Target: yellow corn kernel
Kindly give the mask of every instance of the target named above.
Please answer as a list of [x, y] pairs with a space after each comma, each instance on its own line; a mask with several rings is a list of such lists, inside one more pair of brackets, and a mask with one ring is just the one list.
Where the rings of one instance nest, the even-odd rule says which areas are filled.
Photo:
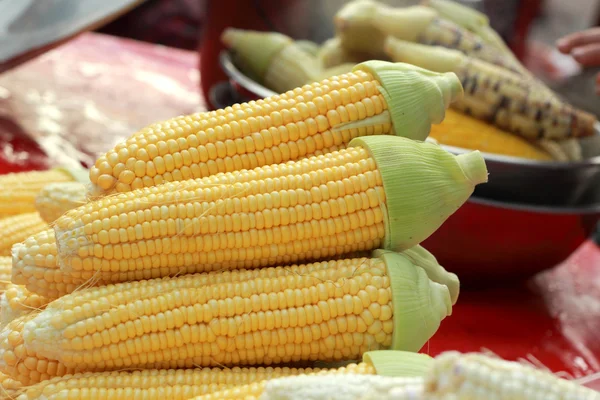
[[[326, 155], [327, 167], [310, 172], [241, 182], [247, 174], [226, 174], [223, 178], [231, 184], [207, 185], [209, 181], [200, 179], [169, 183], [128, 193], [105, 197], [68, 212], [52, 224], [57, 238], [58, 262], [62, 271], [70, 273], [79, 272], [80, 277], [116, 280], [127, 277], [131, 280], [221, 269], [250, 268], [312, 260], [381, 247], [395, 251], [402, 251], [423, 241], [468, 199], [476, 184], [488, 181], [485, 163], [478, 151], [455, 157], [438, 146], [399, 137], [379, 135], [356, 139], [350, 144], [357, 147]], [[265, 167], [256, 172], [262, 174], [273, 167]], [[319, 158], [310, 158], [305, 161], [311, 164]], [[426, 186], [421, 182], [436, 182]], [[345, 162], [350, 154], [353, 161]]]
[[463, 93], [455, 74], [437, 74], [406, 64], [377, 61], [368, 61], [356, 66], [353, 71], [294, 89], [282, 94], [209, 112], [177, 117], [145, 128], [97, 159], [96, 164], [90, 169], [91, 195], [102, 195], [113, 192], [126, 192], [167, 182], [206, 177], [221, 172], [230, 172], [281, 163], [345, 148], [352, 139], [359, 136], [393, 134], [424, 140], [432, 123], [441, 123], [446, 107]]
[[479, 150], [484, 152], [544, 161], [552, 160], [551, 156], [540, 148], [520, 137], [500, 129], [490, 124], [467, 115], [455, 110], [449, 109], [444, 120], [441, 124], [432, 126], [430, 136], [442, 144], [466, 149]]
[[43, 171], [34, 171], [11, 173], [0, 176], [0, 217], [32, 212], [35, 211], [35, 197], [44, 186], [51, 182], [66, 182], [73, 181], [74, 177], [70, 173], [65, 170], [59, 169], [54, 169]]
[[[378, 258], [365, 258], [249, 270], [228, 271], [126, 283], [86, 289], [57, 299], [41, 311], [28, 315], [23, 326], [4, 330], [0, 335], [0, 370], [22, 381], [32, 382], [41, 362], [55, 361], [65, 371], [77, 368], [88, 372], [134, 368], [184, 368], [218, 366], [267, 365], [301, 361], [333, 361], [357, 359], [366, 351], [389, 348], [416, 352], [435, 332], [444, 318], [451, 313], [451, 297], [447, 286], [429, 280], [425, 271], [400, 254], [387, 253]], [[32, 358], [25, 365], [18, 355], [25, 353]]]
[[57, 248], [53, 229], [46, 229], [13, 246], [13, 257], [12, 282], [19, 285], [23, 285], [27, 290], [51, 300], [55, 299], [67, 293], [71, 293], [77, 289], [96, 284], [101, 284], [105, 282], [91, 275], [85, 279], [79, 277], [75, 274], [68, 274], [61, 271], [57, 263]]
[[24, 344], [23, 331], [24, 326], [27, 321], [33, 318], [37, 314], [26, 314], [10, 322], [4, 329], [0, 331], [0, 353], [3, 355], [0, 359], [0, 372], [25, 386], [40, 382], [57, 376], [61, 376], [78, 372], [78, 368], [68, 368], [58, 361], [48, 359], [28, 350]]
[[30, 313], [34, 311], [43, 309], [49, 302], [47, 298], [34, 293], [29, 292], [25, 287], [18, 285], [11, 284], [0, 297], [0, 329], [5, 326], [13, 320], [23, 315]]
[[50, 400], [88, 399], [125, 400], [137, 399], [156, 400], [186, 400], [193, 397], [207, 394], [228, 388], [283, 376], [292, 376], [300, 374], [318, 372], [319, 368], [259, 367], [234, 367], [230, 369], [214, 368], [190, 369], [177, 369], [103, 372], [97, 373], [82, 373], [53, 378], [25, 388], [18, 400], [32, 400], [42, 398]]
[[16, 399], [22, 387], [21, 383], [15, 380], [4, 374], [0, 373], [0, 400], [11, 400]]
[[28, 237], [47, 228], [48, 226], [46, 222], [42, 220], [37, 212], [33, 212], [10, 216], [0, 219], [0, 256], [11, 256], [11, 249], [14, 244], [19, 243]]
[[11, 284], [12, 265], [12, 261], [11, 257], [0, 256], [0, 293], [3, 293]]
[[67, 211], [84, 204], [87, 200], [86, 188], [85, 184], [78, 182], [62, 182], [49, 184], [43, 187], [36, 197], [35, 202], [35, 208], [39, 213], [42, 219], [48, 223], [52, 222], [61, 216]]

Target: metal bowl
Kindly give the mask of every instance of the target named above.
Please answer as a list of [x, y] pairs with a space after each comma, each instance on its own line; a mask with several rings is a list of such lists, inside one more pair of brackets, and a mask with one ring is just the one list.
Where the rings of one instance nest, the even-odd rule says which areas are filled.
[[[424, 244], [439, 260], [447, 268], [459, 274], [463, 283], [480, 285], [485, 282], [524, 278], [556, 265], [567, 258], [591, 233], [600, 219], [600, 155], [580, 162], [551, 162], [535, 161], [487, 153], [483, 153], [489, 172], [489, 182], [477, 187], [473, 196], [439, 229]], [[220, 63], [229, 80], [215, 85], [211, 91], [211, 102], [219, 107], [274, 95], [272, 91], [244, 75], [234, 64], [231, 54], [226, 51], [220, 54]], [[589, 151], [600, 154], [600, 132], [590, 142]], [[460, 154], [471, 150], [440, 145], [452, 154]]]

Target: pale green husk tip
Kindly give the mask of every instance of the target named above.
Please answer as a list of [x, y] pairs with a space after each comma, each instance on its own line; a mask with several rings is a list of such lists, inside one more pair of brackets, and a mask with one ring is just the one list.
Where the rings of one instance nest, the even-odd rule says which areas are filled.
[[[442, 266], [438, 262], [434, 255], [432, 254], [420, 245], [417, 245], [400, 253], [410, 260], [415, 265], [421, 267], [432, 281], [447, 286], [451, 297], [452, 305], [456, 304], [460, 291], [460, 282], [458, 277], [456, 274], [449, 272]], [[379, 257], [388, 250], [379, 249], [372, 252], [374, 257]]]
[[464, 90], [458, 77], [453, 72], [440, 73], [432, 71], [408, 63], [395, 63], [375, 60], [371, 60], [356, 65], [353, 70], [361, 70], [371, 73], [380, 83], [380, 91], [385, 99], [391, 115], [392, 123], [395, 134], [401, 136], [423, 141], [429, 134], [432, 124], [439, 124], [444, 120], [446, 109], [456, 100], [463, 96]]
[[456, 160], [467, 178], [475, 185], [488, 182], [488, 172], [484, 157], [478, 150], [477, 150], [456, 156]]
[[55, 170], [61, 171], [69, 175], [77, 182], [81, 183], [86, 184], [90, 183], [89, 174], [89, 170], [83, 168], [63, 167], [56, 167]]
[[393, 328], [391, 349], [416, 352], [420, 350], [423, 346], [437, 331], [443, 319], [452, 314], [452, 308], [450, 294], [447, 287], [430, 280], [424, 270], [420, 267], [416, 266], [399, 253], [389, 252], [381, 255], [381, 259], [385, 262], [390, 283], [390, 289], [392, 293], [393, 319]]
[[434, 359], [426, 354], [405, 351], [387, 350], [378, 350], [364, 353], [363, 358], [363, 362], [370, 364], [375, 368], [377, 375], [395, 377], [417, 377], [424, 376], [430, 369], [433, 363]]
[[438, 145], [390, 135], [374, 135], [354, 138], [348, 146], [360, 146], [366, 149], [374, 160], [381, 175], [385, 197], [383, 206], [385, 218], [385, 236], [383, 246], [386, 250], [403, 251], [421, 243], [437, 230], [444, 222], [466, 202], [473, 192], [476, 183], [481, 181], [486, 170], [484, 159], [475, 155], [459, 158], [448, 152]]
[[227, 28], [223, 33], [221, 37], [222, 43], [234, 52], [240, 63], [253, 74], [262, 80], [270, 64], [273, 57], [285, 47], [294, 42], [291, 38], [285, 35], [275, 32], [264, 32], [231, 28]]

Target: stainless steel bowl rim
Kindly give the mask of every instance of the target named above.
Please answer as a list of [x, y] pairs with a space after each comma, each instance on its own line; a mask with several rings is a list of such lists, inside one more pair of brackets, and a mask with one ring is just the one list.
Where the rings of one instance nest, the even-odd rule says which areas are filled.
[[600, 214], [600, 204], [586, 207], [562, 207], [542, 206], [501, 201], [484, 198], [472, 195], [469, 199], [468, 202], [486, 206], [508, 210], [523, 211], [542, 214], [559, 215], [585, 215]]

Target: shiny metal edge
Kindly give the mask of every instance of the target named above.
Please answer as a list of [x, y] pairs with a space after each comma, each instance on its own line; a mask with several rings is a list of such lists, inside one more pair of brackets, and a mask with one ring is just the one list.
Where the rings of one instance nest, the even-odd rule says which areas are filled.
[[[592, 166], [600, 166], [600, 156], [580, 161], [567, 162], [549, 161], [529, 160], [516, 157], [481, 152], [486, 160], [534, 168], [547, 169], [573, 169], [584, 168]], [[233, 62], [230, 53], [226, 50], [221, 52], [220, 57], [220, 62], [223, 69], [228, 76], [247, 90], [261, 97], [268, 97], [278, 94], [249, 78], [238, 69]], [[467, 153], [474, 150], [440, 144], [440, 146], [455, 155]], [[596, 133], [600, 137], [600, 123], [595, 123]]]
[[528, 204], [516, 203], [505, 201], [493, 200], [473, 195], [468, 200], [468, 202], [486, 206], [508, 210], [523, 211], [543, 214], [578, 215], [587, 215], [600, 214], [600, 204], [583, 207], [541, 206]]

